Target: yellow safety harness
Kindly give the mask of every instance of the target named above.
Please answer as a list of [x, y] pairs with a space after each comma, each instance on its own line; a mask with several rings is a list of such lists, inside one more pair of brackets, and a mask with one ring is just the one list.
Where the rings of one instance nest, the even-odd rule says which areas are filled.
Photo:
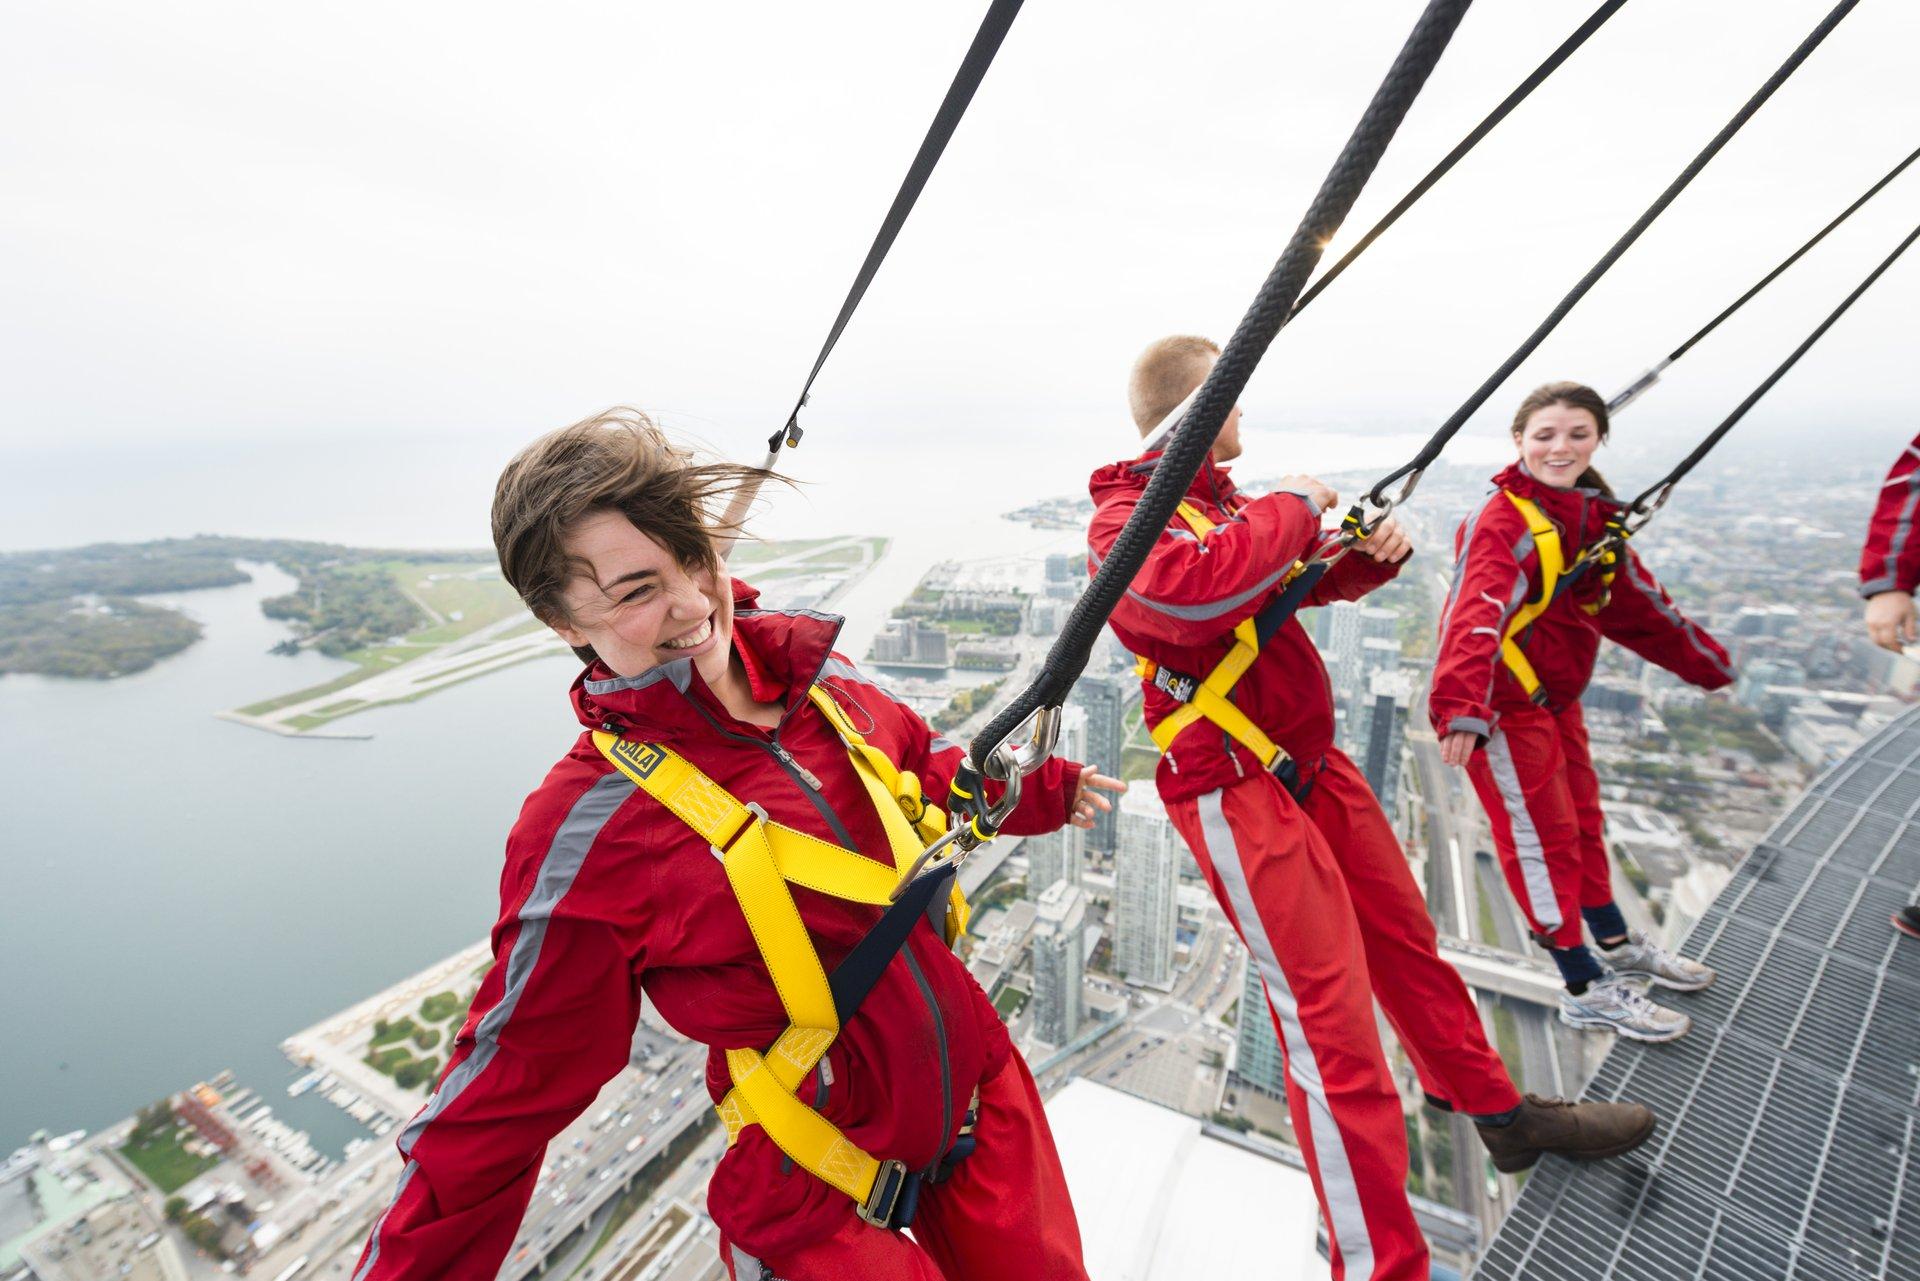
[[[1167, 669], [1145, 656], [1136, 655], [1136, 673], [1184, 704], [1150, 729], [1153, 740], [1162, 753], [1167, 752], [1179, 734], [1200, 718], [1210, 721], [1255, 755], [1265, 769], [1276, 772], [1291, 759], [1231, 699], [1232, 690], [1258, 657], [1260, 647], [1256, 619], [1252, 616], [1235, 626], [1232, 647], [1207, 676], [1198, 681]], [[1201, 540], [1217, 525], [1191, 503], [1182, 501], [1176, 512]], [[1304, 564], [1297, 561], [1283, 581], [1289, 582], [1305, 569]]]
[[[770, 820], [759, 806], [740, 801], [681, 756], [661, 744], [630, 741], [604, 731], [594, 733], [595, 744], [612, 765], [697, 833], [720, 859], [790, 1023], [764, 1055], [751, 1047], [726, 1050], [732, 1088], [717, 1108], [732, 1145], [747, 1124], [757, 1123], [787, 1157], [855, 1200], [864, 1221], [888, 1228], [909, 1177], [902, 1161], [875, 1159], [795, 1095], [842, 1030], [828, 976], [807, 931], [788, 884], [800, 885], [837, 898], [886, 908], [906, 870], [946, 827], [946, 813], [926, 801], [916, 775], [898, 769], [885, 753], [867, 743], [823, 686], [815, 684], [807, 696], [838, 732], [888, 834], [892, 867]], [[949, 945], [965, 932], [969, 915], [966, 899], [955, 883], [945, 910], [945, 931]]]
[[[1551, 605], [1568, 576], [1597, 560], [1600, 566], [1602, 589], [1597, 599], [1581, 604], [1580, 608], [1590, 615], [1597, 614], [1608, 602], [1618, 566], [1618, 550], [1610, 538], [1597, 555], [1584, 548], [1571, 567], [1567, 562], [1559, 529], [1535, 501], [1502, 490], [1525, 520], [1532, 536], [1540, 567], [1541, 587], [1539, 594], [1524, 604], [1511, 619], [1501, 640], [1501, 659], [1533, 703], [1543, 704], [1548, 695], [1534, 668], [1519, 645], [1519, 636]], [[1609, 519], [1608, 530], [1624, 536], [1625, 531], [1616, 518]]]

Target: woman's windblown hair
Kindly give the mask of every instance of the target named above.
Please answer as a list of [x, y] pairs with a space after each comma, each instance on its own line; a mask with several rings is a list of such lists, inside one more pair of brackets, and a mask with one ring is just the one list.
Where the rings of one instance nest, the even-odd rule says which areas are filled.
[[646, 414], [623, 406], [547, 434], [520, 452], [506, 467], [498, 480], [492, 511], [492, 534], [502, 573], [535, 616], [546, 622], [567, 621], [563, 592], [568, 582], [585, 568], [565, 552], [565, 536], [584, 518], [597, 511], [616, 511], [659, 544], [687, 569], [716, 569], [720, 562], [716, 542], [740, 532], [726, 517], [730, 498], [776, 474], [751, 466], [703, 458], [690, 449], [674, 444]]

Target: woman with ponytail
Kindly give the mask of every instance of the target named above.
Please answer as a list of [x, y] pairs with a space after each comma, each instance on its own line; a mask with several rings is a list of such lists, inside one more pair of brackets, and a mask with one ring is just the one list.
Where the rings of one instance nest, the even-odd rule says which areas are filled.
[[[1538, 941], [1549, 950], [1565, 981], [1560, 1018], [1570, 1026], [1603, 1028], [1640, 1041], [1674, 1040], [1691, 1026], [1687, 1015], [1653, 1004], [1630, 979], [1686, 992], [1705, 988], [1714, 972], [1629, 929], [1614, 899], [1599, 793], [1580, 705], [1603, 636], [1704, 689], [1726, 686], [1734, 677], [1725, 649], [1679, 610], [1633, 552], [1622, 547], [1614, 560], [1582, 559], [1624, 509], [1591, 462], [1610, 430], [1605, 399], [1588, 386], [1559, 381], [1540, 387], [1522, 401], [1511, 428], [1519, 458], [1493, 478], [1495, 490], [1457, 532], [1454, 582], [1441, 620], [1439, 650], [1428, 699], [1444, 762], [1465, 767], [1487, 813], [1503, 872]], [[1584, 944], [1583, 922], [1598, 946], [1598, 956]]]

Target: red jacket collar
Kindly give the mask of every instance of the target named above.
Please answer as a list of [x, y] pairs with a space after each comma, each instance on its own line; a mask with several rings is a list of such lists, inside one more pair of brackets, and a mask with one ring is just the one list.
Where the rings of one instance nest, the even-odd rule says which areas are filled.
[[1535, 477], [1522, 463], [1515, 461], [1494, 476], [1493, 483], [1507, 492], [1534, 502], [1565, 531], [1575, 532], [1583, 545], [1601, 536], [1608, 518], [1625, 505], [1595, 486], [1579, 486], [1563, 489], [1549, 485]]
[[[1115, 492], [1144, 490], [1163, 457], [1163, 450], [1153, 449], [1133, 458], [1106, 465], [1095, 471], [1089, 480], [1089, 490], [1097, 506]], [[1230, 500], [1238, 496], [1229, 468], [1214, 463], [1209, 455], [1186, 490], [1185, 497], [1224, 510]]]
[[[597, 661], [575, 679], [570, 696], [581, 724], [595, 730], [614, 722], [622, 732], [653, 739], [669, 739], [689, 731], [709, 732], [715, 720], [730, 726], [733, 721], [688, 658], [666, 663], [632, 677], [619, 677]], [[829, 657], [844, 620], [837, 616], [802, 610], [761, 609], [756, 588], [734, 578], [733, 648], [742, 661], [754, 697], [762, 702], [783, 701], [789, 713], [803, 700]]]

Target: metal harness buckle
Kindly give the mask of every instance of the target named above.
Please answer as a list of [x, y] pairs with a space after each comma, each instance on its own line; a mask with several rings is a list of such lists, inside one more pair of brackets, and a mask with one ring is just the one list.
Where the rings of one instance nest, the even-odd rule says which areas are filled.
[[908, 1172], [903, 1162], [896, 1159], [888, 1159], [881, 1162], [868, 1198], [857, 1209], [858, 1218], [870, 1225], [887, 1230], [895, 1230], [906, 1225], [893, 1220], [908, 1185]]

